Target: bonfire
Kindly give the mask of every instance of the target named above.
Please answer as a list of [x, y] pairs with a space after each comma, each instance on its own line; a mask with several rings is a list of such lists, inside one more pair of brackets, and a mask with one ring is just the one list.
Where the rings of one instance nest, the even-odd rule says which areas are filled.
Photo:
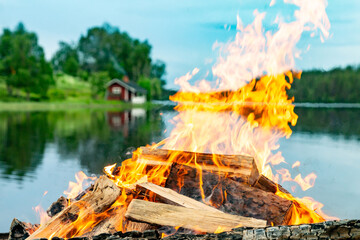
[[[131, 157], [118, 165], [114, 164], [104, 168], [105, 175], [90, 179], [82, 173], [78, 175], [76, 184], [72, 183], [67, 198], [61, 197], [50, 206], [40, 226], [27, 224], [14, 219], [10, 236], [31, 239], [60, 237], [65, 238], [84, 237], [97, 239], [106, 238], [111, 235], [115, 238], [178, 238], [181, 234], [209, 234], [197, 238], [206, 239], [221, 235], [210, 235], [222, 233], [233, 238], [263, 239], [319, 237], [354, 237], [359, 236], [359, 223], [355, 221], [326, 223], [325, 220], [336, 220], [321, 211], [322, 204], [309, 197], [298, 199], [278, 183], [293, 181], [305, 191], [315, 184], [316, 175], [312, 173], [304, 177], [300, 174], [292, 178], [288, 169], [273, 169], [285, 160], [279, 151], [278, 139], [291, 136], [291, 126], [295, 125], [298, 117], [294, 112], [293, 98], [288, 97], [287, 92], [293, 81], [301, 76], [301, 72], [295, 70], [295, 59], [301, 55], [296, 45], [304, 31], [311, 32], [312, 36], [320, 35], [322, 40], [328, 37], [330, 24], [325, 11], [326, 0], [285, 0], [285, 3], [294, 4], [297, 8], [292, 22], [284, 22], [279, 18], [275, 19], [279, 30], [264, 32], [262, 25], [265, 13], [254, 12], [255, 18], [253, 23], [244, 27], [238, 17], [237, 34], [232, 42], [214, 44], [221, 54], [211, 71], [216, 81], [208, 81], [198, 76], [199, 68], [175, 80], [182, 89], [169, 99], [177, 103], [178, 115], [173, 119], [174, 127], [169, 137], [158, 143], [138, 148]], [[91, 180], [95, 183], [83, 191], [82, 184], [84, 180]], [[300, 162], [293, 164], [299, 166]]]

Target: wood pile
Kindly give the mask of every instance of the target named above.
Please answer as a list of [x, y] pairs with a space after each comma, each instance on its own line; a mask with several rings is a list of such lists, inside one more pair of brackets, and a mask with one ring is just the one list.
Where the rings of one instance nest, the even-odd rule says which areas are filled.
[[[293, 203], [274, 194], [277, 189], [287, 192], [282, 187], [277, 185], [259, 173], [253, 157], [239, 155], [233, 156], [163, 150], [141, 147], [141, 155], [135, 156], [133, 160], [143, 163], [150, 169], [160, 166], [169, 166], [169, 172], [165, 184], [161, 186], [148, 182], [137, 183], [133, 189], [127, 189], [126, 195], [133, 195], [129, 200], [127, 208], [120, 214], [110, 208], [122, 194], [121, 189], [105, 176], [98, 178], [95, 184], [82, 193], [69, 204], [68, 200], [62, 197], [50, 206], [47, 212], [51, 219], [45, 224], [37, 228], [30, 234], [24, 230], [23, 236], [15, 239], [25, 239], [53, 238], [59, 236], [68, 238], [74, 236], [89, 238], [103, 234], [116, 234], [118, 225], [122, 224], [127, 231], [147, 232], [164, 227], [186, 229], [193, 233], [212, 233], [231, 230], [239, 227], [256, 228], [263, 229], [268, 226], [279, 225], [287, 225], [290, 216]], [[78, 228], [76, 224], [79, 220], [84, 221], [94, 221], [90, 216], [95, 213], [104, 213], [108, 216], [97, 223], [97, 225], [86, 231]], [[16, 229], [12, 228], [9, 235], [14, 234]]]

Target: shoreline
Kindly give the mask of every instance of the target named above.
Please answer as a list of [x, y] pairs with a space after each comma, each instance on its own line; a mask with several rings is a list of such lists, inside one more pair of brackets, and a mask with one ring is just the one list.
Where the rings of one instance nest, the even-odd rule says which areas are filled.
[[[110, 110], [115, 110], [120, 111], [135, 108], [139, 108], [150, 109], [161, 106], [169, 106], [173, 107], [177, 105], [176, 103], [169, 100], [153, 100], [155, 101], [148, 102], [141, 104], [134, 104], [122, 102], [106, 101], [73, 102], [69, 101], [61, 102], [0, 102], [0, 112], [13, 111], [59, 111], [84, 110], [99, 110], [103, 109]], [[360, 103], [294, 103], [295, 107], [300, 108], [314, 108], [343, 109], [360, 109]]]
[[99, 110], [103, 109], [120, 111], [135, 108], [139, 108], [150, 109], [159, 105], [151, 102], [147, 102], [142, 104], [135, 104], [120, 102], [99, 102], [93, 101], [95, 102], [0, 102], [0, 112], [4, 112], [19, 111], [17, 112], [26, 111], [60, 111], [83, 110]]

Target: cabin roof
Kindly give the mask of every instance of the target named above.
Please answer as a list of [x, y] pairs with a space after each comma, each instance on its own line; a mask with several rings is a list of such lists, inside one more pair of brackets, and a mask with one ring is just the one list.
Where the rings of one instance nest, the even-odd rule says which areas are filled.
[[108, 82], [106, 85], [107, 88], [112, 85], [116, 83], [131, 91], [132, 92], [138, 92], [144, 94], [148, 93], [147, 92], [147, 90], [141, 87], [137, 84], [134, 82], [130, 81], [126, 82], [122, 80], [115, 78]]

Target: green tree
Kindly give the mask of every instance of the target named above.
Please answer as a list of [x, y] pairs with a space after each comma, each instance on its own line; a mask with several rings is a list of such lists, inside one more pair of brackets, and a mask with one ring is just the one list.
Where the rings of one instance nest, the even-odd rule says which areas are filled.
[[149, 77], [151, 72], [151, 60], [150, 56], [151, 52], [151, 45], [146, 41], [142, 42], [136, 39], [132, 39], [126, 32], [120, 32], [119, 29], [108, 24], [104, 24], [103, 26], [90, 28], [85, 36], [81, 36], [78, 46], [79, 51], [82, 57], [82, 61], [80, 62], [81, 68], [89, 72], [108, 71], [111, 78], [121, 78], [124, 74], [128, 75], [131, 80], [137, 81], [140, 76], [145, 76]]
[[63, 71], [65, 73], [73, 76], [77, 76], [80, 68], [78, 51], [76, 46], [73, 44], [69, 44], [64, 42], [60, 42], [59, 45], [60, 45], [60, 49], [56, 52], [51, 61], [53, 65], [55, 70], [59, 71]]
[[5, 80], [9, 95], [12, 95], [12, 88], [18, 88], [23, 90], [27, 93], [27, 97], [29, 100], [30, 92], [34, 92], [39, 94], [45, 96], [50, 85], [55, 83], [52, 76], [52, 68], [50, 64], [46, 62], [43, 49], [38, 43], [38, 39], [36, 34], [32, 32], [27, 32], [23, 24], [20, 22], [13, 32], [8, 29], [4, 29], [3, 35], [0, 36], [0, 73], [5, 79]]
[[139, 86], [140, 86], [147, 90], [147, 100], [161, 99], [162, 93], [162, 87], [161, 80], [157, 78], [150, 78], [141, 76], [138, 82]]
[[110, 78], [108, 72], [94, 72], [96, 73], [92, 73], [90, 77], [91, 90], [93, 98], [98, 98], [98, 97], [103, 95], [105, 91], [105, 87], [106, 83], [110, 81]]

